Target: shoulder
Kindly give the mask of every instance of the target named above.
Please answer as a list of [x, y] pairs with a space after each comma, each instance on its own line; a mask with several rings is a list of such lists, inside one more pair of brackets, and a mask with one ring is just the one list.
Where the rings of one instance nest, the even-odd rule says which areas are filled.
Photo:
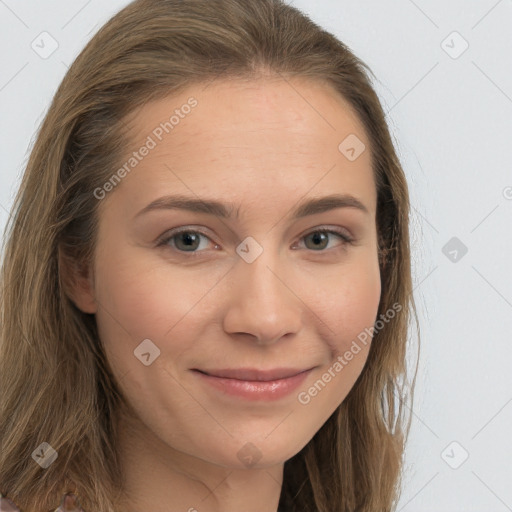
[[20, 509], [14, 505], [12, 501], [5, 497], [0, 493], [0, 511], [3, 512], [20, 512]]
[[[79, 503], [76, 496], [72, 494], [66, 494], [63, 498], [62, 503], [56, 508], [54, 512], [63, 512], [66, 510], [72, 510], [78, 512], [84, 512], [82, 508], [80, 508]], [[10, 499], [0, 493], [0, 512], [22, 512]]]

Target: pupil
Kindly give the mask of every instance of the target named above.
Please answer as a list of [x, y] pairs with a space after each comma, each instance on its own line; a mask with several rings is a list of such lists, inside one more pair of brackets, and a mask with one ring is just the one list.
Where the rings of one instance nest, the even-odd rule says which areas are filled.
[[184, 241], [184, 245], [190, 248], [190, 247], [194, 246], [194, 242], [197, 242], [197, 237], [198, 236], [193, 233], [187, 232], [186, 233], [182, 233], [182, 240]]
[[312, 235], [314, 243], [316, 244], [320, 243], [321, 245], [322, 241], [325, 241], [326, 234], [322, 232], [317, 232]]

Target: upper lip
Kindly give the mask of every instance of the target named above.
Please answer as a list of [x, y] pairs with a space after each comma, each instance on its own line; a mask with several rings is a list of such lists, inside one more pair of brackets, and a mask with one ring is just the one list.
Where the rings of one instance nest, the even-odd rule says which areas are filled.
[[248, 368], [241, 368], [237, 369], [217, 369], [207, 370], [193, 369], [214, 377], [251, 381], [269, 381], [287, 378], [291, 377], [303, 372], [310, 370], [311, 368], [302, 369], [294, 368], [276, 368], [268, 370], [263, 370]]

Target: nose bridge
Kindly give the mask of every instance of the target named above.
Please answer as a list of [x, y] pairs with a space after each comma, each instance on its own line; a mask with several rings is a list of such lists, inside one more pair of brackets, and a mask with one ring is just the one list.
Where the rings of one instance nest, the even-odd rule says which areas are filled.
[[266, 248], [255, 260], [249, 263], [246, 260], [238, 262], [238, 271], [239, 277], [246, 284], [248, 293], [246, 297], [256, 299], [258, 307], [267, 306], [270, 310], [272, 306], [278, 306], [283, 297], [282, 296], [290, 293], [281, 281], [284, 278], [278, 279], [280, 265], [278, 263], [277, 256], [273, 255], [271, 248]]

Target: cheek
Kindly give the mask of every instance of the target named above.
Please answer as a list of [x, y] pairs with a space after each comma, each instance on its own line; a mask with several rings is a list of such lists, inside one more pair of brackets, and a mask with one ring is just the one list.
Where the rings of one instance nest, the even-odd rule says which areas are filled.
[[[97, 317], [98, 324], [112, 333], [120, 333], [122, 338], [129, 338], [132, 342], [141, 341], [146, 338], [159, 338], [174, 325], [185, 312], [185, 305], [189, 302], [181, 291], [176, 290], [176, 283], [171, 281], [167, 284], [162, 280], [163, 276], [157, 277], [156, 273], [140, 271], [128, 271], [121, 266], [117, 266], [109, 273], [97, 278], [101, 283], [97, 288], [96, 293], [99, 306]], [[118, 337], [106, 336], [106, 340], [119, 338]]]
[[319, 370], [315, 380], [311, 382], [309, 387], [302, 388], [297, 397], [299, 404], [318, 409], [321, 420], [326, 420], [346, 397], [363, 371], [368, 355], [372, 339], [371, 330], [376, 320], [381, 293], [380, 270], [372, 261], [367, 265], [355, 265], [351, 268], [346, 268], [332, 279], [332, 284], [322, 296], [318, 296], [315, 311], [325, 324], [321, 335], [328, 348], [330, 357]]
[[200, 302], [217, 280], [210, 282], [211, 277], [173, 269], [166, 261], [155, 262], [141, 256], [139, 251], [130, 249], [111, 258], [104, 258], [97, 261], [96, 282], [96, 296], [98, 304], [98, 311], [96, 318], [99, 334], [112, 365], [119, 367], [118, 373], [122, 374], [139, 367], [140, 363], [134, 356], [134, 350], [146, 339], [152, 340], [158, 348], [177, 358], [184, 349], [187, 341], [196, 338], [201, 327], [200, 318], [204, 319], [204, 315], [197, 315], [197, 311], [203, 312], [204, 301]]
[[[115, 252], [113, 245], [106, 246], [103, 255], [112, 254], [109, 258], [104, 257], [97, 260], [96, 283], [96, 295], [99, 308], [96, 316], [100, 337], [114, 365], [119, 364], [123, 373], [136, 363], [133, 352], [143, 340], [150, 339], [158, 346], [165, 346], [166, 352], [172, 353], [175, 360], [187, 351], [187, 341], [200, 338], [205, 321], [226, 313], [230, 301], [224, 301], [226, 290], [220, 280], [226, 269], [206, 272], [197, 266], [197, 271], [190, 268], [185, 270], [170, 266], [167, 262], [142, 257], [139, 251], [132, 248]], [[328, 266], [308, 267], [308, 271], [292, 271], [287, 277], [295, 283], [293, 287], [305, 309], [313, 313], [309, 318], [310, 325], [302, 326], [310, 332], [315, 332], [334, 357], [349, 350], [352, 342], [364, 329], [372, 326], [376, 318], [380, 295], [380, 276], [377, 258], [369, 251], [353, 257], [344, 264]]]
[[325, 293], [318, 295], [316, 300], [318, 315], [324, 320], [328, 327], [326, 336], [333, 353], [339, 353], [349, 349], [353, 341], [363, 332], [374, 325], [377, 315], [381, 294], [380, 272], [377, 259], [368, 254], [368, 257], [363, 257], [353, 264], [342, 268], [328, 280], [328, 287], [324, 288]]

